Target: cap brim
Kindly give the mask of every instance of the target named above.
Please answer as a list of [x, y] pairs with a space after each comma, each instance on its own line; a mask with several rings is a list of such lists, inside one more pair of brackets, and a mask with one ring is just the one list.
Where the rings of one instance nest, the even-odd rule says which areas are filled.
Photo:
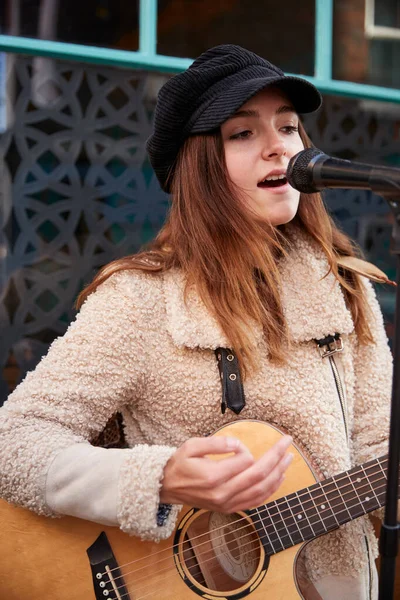
[[239, 108], [253, 96], [264, 88], [272, 86], [276, 86], [282, 89], [287, 95], [289, 99], [298, 113], [308, 113], [316, 111], [322, 105], [322, 96], [314, 85], [303, 79], [292, 76], [277, 76], [275, 77], [265, 77], [245, 80], [236, 83], [212, 100], [196, 118], [190, 129], [190, 133], [198, 133], [210, 131], [217, 128], [236, 112]]

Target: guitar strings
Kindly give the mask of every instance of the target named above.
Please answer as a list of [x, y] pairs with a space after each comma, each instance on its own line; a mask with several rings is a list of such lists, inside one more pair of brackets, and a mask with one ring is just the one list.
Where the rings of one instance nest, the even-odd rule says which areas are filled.
[[[147, 597], [153, 593], [153, 590], [144, 596], [136, 597], [135, 600], [141, 600], [146, 597]], [[224, 572], [223, 570], [215, 573], [214, 572], [214, 576], [220, 574]], [[242, 556], [244, 556], [250, 552], [252, 551], [250, 550], [249, 552], [245, 552]], [[191, 585], [190, 588], [191, 589], [196, 586]], [[363, 511], [359, 516], [365, 514]], [[261, 536], [260, 540], [261, 539], [266, 536]], [[137, 589], [135, 589], [135, 593], [139, 590]], [[144, 589], [143, 588], [143, 585], [142, 588], [138, 588], [140, 589]], [[144, 587], [148, 587], [149, 586], [144, 586]], [[203, 565], [205, 561], [204, 560]]]
[[[172, 551], [180, 544], [174, 544], [162, 550], [129, 562], [110, 570], [111, 573], [118, 568], [123, 568], [163, 553]], [[381, 473], [382, 469], [381, 467], [385, 468], [388, 459], [386, 457], [382, 459], [377, 459], [380, 464], [376, 471], [365, 476], [365, 471], [361, 469], [352, 473], [351, 476], [362, 474], [364, 478], [371, 477], [378, 473]], [[325, 491], [324, 493], [312, 499], [317, 500], [325, 497], [325, 501], [329, 503]], [[346, 479], [351, 480], [348, 474], [345, 476], [335, 480], [340, 483]], [[302, 494], [296, 494], [299, 500], [309, 494], [311, 493], [308, 491]], [[268, 512], [267, 504], [265, 504], [263, 509], [259, 511], [259, 515]], [[321, 482], [317, 482], [311, 485], [319, 485], [322, 490], [324, 483], [328, 480], [324, 480]], [[227, 526], [223, 525], [213, 530], [213, 533], [223, 529]], [[247, 521], [248, 517], [242, 517], [234, 523], [238, 523], [242, 521]], [[193, 538], [194, 540], [208, 535], [207, 532]], [[275, 500], [276, 505], [285, 498]], [[371, 486], [370, 482], [366, 482], [365, 485]], [[376, 466], [375, 464], [367, 468], [369, 469]], [[102, 575], [106, 575], [105, 571]], [[335, 489], [335, 494], [338, 492]], [[386, 479], [386, 474], [384, 478]], [[382, 480], [380, 479], [376, 481]]]
[[[253, 529], [253, 531], [238, 538], [237, 541], [238, 541], [245, 538], [245, 537], [250, 536], [256, 534], [261, 539], [268, 537], [269, 537], [268, 534], [264, 534], [260, 537]], [[122, 577], [127, 576], [127, 575], [138, 572], [138, 570], [133, 570], [135, 571], [130, 571], [126, 573], [122, 576], [119, 577]], [[366, 514], [364, 510], [362, 512], [357, 515], [353, 517], [353, 519], [358, 517], [364, 514]], [[300, 530], [305, 528], [301, 528], [297, 526], [300, 524], [294, 521], [295, 522], [299, 533], [301, 534]], [[318, 520], [316, 521], [310, 522], [311, 526], [313, 523], [314, 525], [319, 522]], [[200, 546], [205, 544], [203, 543], [202, 543], [196, 545], [196, 549], [200, 547]], [[352, 505], [350, 505], [350, 508], [353, 508], [358, 505], [356, 504]], [[314, 537], [318, 537], [319, 534], [317, 534], [313, 531]], [[235, 532], [239, 531], [244, 528], [240, 528], [235, 530]], [[201, 553], [203, 554], [199, 554], [199, 556], [203, 556], [207, 553]], [[284, 537], [288, 537], [290, 536], [286, 533]], [[188, 551], [186, 549], [183, 553], [183, 554]], [[302, 535], [303, 538], [302, 541], [306, 541]], [[157, 564], [163, 561], [158, 561], [158, 563], [154, 563]], [[379, 492], [380, 496], [383, 492]], [[153, 567], [155, 565], [154, 564], [150, 565]], [[119, 578], [115, 578], [114, 581], [115, 581]], [[140, 582], [140, 579], [135, 580]], [[234, 525], [236, 522], [231, 523]], [[326, 512], [324, 509], [322, 512]], [[285, 530], [279, 530], [282, 531], [287, 531]], [[333, 505], [335, 506], [333, 507], [337, 506], [339, 505]], [[312, 527], [309, 528], [312, 529]], [[195, 539], [197, 538], [192, 538]]]
[[[136, 598], [136, 594], [138, 590], [142, 590], [150, 585], [154, 585], [154, 581], [152, 581], [146, 585], [137, 587], [135, 585], [135, 600], [140, 600], [146, 597], [154, 592], [154, 590], [144, 596], [140, 596], [140, 598]], [[260, 539], [255, 530], [251, 534], [257, 536], [252, 540], [242, 545], [241, 548], [248, 545], [250, 543], [258, 543]], [[167, 572], [167, 578], [170, 573], [172, 576], [172, 570], [173, 569], [169, 568], [162, 571], [157, 571], [157, 575]], [[213, 574], [215, 576], [224, 573], [224, 570], [220, 570], [218, 571], [214, 571]], [[190, 584], [186, 581], [186, 585], [191, 589], [196, 588], [195, 584]], [[204, 564], [215, 558], [213, 557], [202, 561], [202, 564]], [[242, 556], [247, 555], [251, 550], [243, 553]], [[138, 582], [136, 581], [128, 581], [129, 584]], [[120, 594], [121, 598], [129, 594]], [[247, 536], [242, 536], [236, 541], [238, 541]], [[162, 581], [165, 581], [165, 576], [163, 576]], [[122, 587], [117, 588], [118, 590], [122, 589], [123, 585]], [[229, 541], [227, 547], [229, 549]], [[203, 557], [206, 553], [202, 553]], [[174, 566], [173, 571], [176, 571]], [[115, 577], [114, 581], [117, 579]], [[148, 577], [145, 578], [148, 579]]]
[[[277, 538], [275, 539], [273, 540], [275, 543], [278, 538], [281, 543], [280, 535], [279, 537], [279, 532], [286, 531], [288, 530], [284, 529], [281, 529], [280, 531], [276, 530]], [[204, 534], [200, 535], [202, 536], [197, 536], [197, 538], [193, 538], [192, 542], [193, 541], [199, 537], [201, 537], [209, 534], [208, 533]], [[127, 565], [122, 565], [121, 568], [130, 564], [132, 564], [132, 562], [136, 562], [138, 561], [133, 561], [130, 563], [125, 564]], [[260, 515], [261, 513], [262, 512], [266, 512], [266, 508], [265, 510], [259, 511], [258, 511]], [[289, 508], [286, 508], [284, 512], [289, 512]], [[274, 536], [274, 532], [272, 530], [271, 534], [273, 538]], [[347, 496], [348, 494], [349, 493], [353, 493], [352, 489], [351, 491], [346, 493]], [[313, 521], [312, 525], [313, 524], [317, 523], [319, 521]], [[141, 560], [148, 558], [146, 557], [141, 557], [143, 558], [138, 560]], [[236, 523], [242, 520], [244, 518], [237, 520]], [[286, 532], [285, 537], [290, 537]], [[222, 529], [226, 526], [221, 526], [223, 527], [221, 527], [217, 529]], [[305, 528], [301, 527], [298, 527], [299, 530]], [[273, 550], [275, 550], [274, 549], [271, 541], [271, 546]], [[159, 552], [164, 552], [168, 550], [169, 549], [165, 549], [165, 550]], [[130, 573], [135, 572], [135, 570], [131, 571], [128, 572]], [[142, 570], [137, 568], [136, 573], [138, 570]], [[320, 499], [323, 496], [319, 496]], [[282, 518], [282, 519], [283, 521], [286, 519]], [[162, 562], [162, 560], [157, 562]], [[282, 513], [281, 512], [281, 517], [282, 517]], [[297, 525], [299, 524], [296, 521]], [[302, 522], [306, 524], [304, 521]], [[283, 546], [282, 542], [281, 545]], [[338, 505], [333, 505], [336, 506]], [[323, 524], [323, 519], [322, 522]], [[311, 521], [310, 524], [311, 526]], [[183, 542], [186, 543], [188, 542]], [[198, 546], [200, 545], [199, 543]], [[141, 567], [144, 568], [146, 567]]]
[[[127, 565], [134, 563], [132, 562], [139, 562], [137, 561], [131, 561], [131, 563], [127, 563]], [[208, 535], [208, 533], [206, 534], [202, 534], [202, 536], [198, 536], [196, 537], [201, 537], [205, 535]], [[159, 553], [167, 551], [169, 549], [165, 549], [162, 551]], [[148, 557], [143, 557], [140, 559], [137, 560], [142, 560]], [[134, 572], [136, 571], [134, 570], [132, 571], [128, 572], [130, 573]], [[276, 539], [279, 539], [279, 535], [277, 530], [278, 538]], [[217, 529], [219, 529], [224, 528], [225, 526], [222, 527]], [[125, 566], [127, 566], [126, 565], [122, 565], [121, 568]], [[313, 524], [314, 524], [318, 521], [314, 521]], [[239, 519], [237, 522], [243, 519]], [[288, 510], [289, 509], [286, 509], [286, 513]], [[139, 570], [141, 569], [137, 569], [136, 572]], [[193, 538], [193, 540], [195, 539], [197, 538]], [[163, 561], [159, 561], [157, 562], [161, 562]], [[323, 496], [318, 496], [321, 497]], [[264, 512], [266, 511], [261, 511]], [[279, 530], [282, 531], [284, 530]], [[287, 533], [286, 536], [287, 538]], [[274, 541], [276, 541], [275, 539]], [[144, 566], [143, 568], [145, 568]], [[272, 533], [273, 535], [273, 532]], [[272, 544], [271, 545], [272, 547]]]
[[[155, 591], [153, 590], [143, 596], [136, 596], [139, 590], [142, 590], [150, 585], [154, 584], [154, 580], [146, 585], [137, 587], [135, 585], [135, 600], [141, 600], [146, 597], [147, 597]], [[167, 573], [167, 577], [174, 574], [175, 576], [176, 571], [175, 566], [173, 569], [169, 568], [157, 572], [157, 575], [164, 573]], [[224, 573], [224, 569], [213, 573], [214, 576]], [[210, 561], [215, 559], [213, 555], [210, 559], [203, 560], [202, 563], [203, 564]], [[363, 510], [361, 513], [353, 517], [353, 520], [365, 514]], [[256, 533], [254, 530], [251, 534], [248, 534], [239, 538], [236, 541], [243, 539], [249, 535]], [[251, 550], [247, 551], [240, 555], [243, 557], [253, 551]], [[262, 536], [258, 536], [256, 541], [261, 540], [267, 536], [263, 535]], [[242, 548], [250, 543], [254, 543], [254, 539], [250, 541], [240, 547]], [[128, 592], [124, 594], [120, 594], [120, 598], [122, 598], [130, 593]], [[196, 586], [193, 584], [186, 584], [192, 589]], [[137, 581], [129, 581], [129, 584], [138, 582]], [[116, 590], [120, 590], [125, 586], [121, 586]], [[380, 497], [385, 492], [379, 492]], [[162, 579], [165, 583], [165, 574]], [[117, 577], [113, 580], [116, 581]], [[229, 550], [228, 543], [228, 542], [227, 547]], [[215, 590], [210, 590], [211, 591], [217, 591]], [[307, 541], [306, 539], [302, 541]], [[151, 565], [152, 567], [155, 565]], [[171, 572], [174, 571], [174, 573]]]
[[[271, 541], [267, 532], [262, 535], [258, 535], [256, 531], [254, 530], [249, 533], [247, 533], [240, 537], [236, 539], [236, 543], [237, 542], [246, 538], [247, 537], [257, 535], [257, 539], [261, 539], [268, 538], [269, 543], [270, 541], [271, 549], [274, 551]], [[303, 536], [301, 530], [305, 528], [299, 526], [302, 524], [294, 520], [293, 514], [291, 517], [293, 520], [293, 525], [295, 525], [298, 531], [292, 532], [294, 536], [295, 533], [300, 533], [303, 539], [300, 541], [306, 541]], [[323, 522], [323, 518], [313, 521], [309, 521], [309, 525], [305, 525], [310, 528], [316, 538], [317, 537], [321, 534], [316, 534], [312, 526], [318, 523]], [[145, 568], [147, 566], [135, 570], [129, 571], [120, 576], [114, 578], [114, 582], [121, 578], [126, 578], [126, 576], [131, 575]], [[152, 569], [156, 565], [168, 559], [169, 561], [171, 558], [170, 556], [166, 558], [151, 564]], [[282, 537], [291, 537], [290, 532], [283, 535], [285, 536], [280, 536], [278, 535], [275, 541], [279, 539], [280, 542]], [[205, 535], [207, 535], [211, 532], [207, 532], [206, 534], [203, 534], [194, 538], [190, 541], [183, 542], [184, 543], [189, 543], [194, 540]], [[354, 519], [367, 513], [363, 510], [358, 514], [351, 518]], [[169, 568], [158, 571], [158, 575], [159, 574], [167, 572], [171, 569]], [[360, 502], [356, 502], [358, 503], [349, 506], [350, 510], [361, 503]], [[203, 542], [196, 545], [196, 549], [208, 542], [208, 539], [207, 542]], [[207, 552], [200, 553], [198, 556], [205, 556], [210, 551], [205, 551]], [[326, 512], [331, 509], [324, 509], [318, 514], [322, 514]], [[209, 561], [209, 560], [213, 560], [214, 557], [202, 561], [203, 564]], [[238, 520], [228, 524], [228, 526], [235, 525], [238, 521]], [[330, 506], [333, 508], [338, 507], [341, 503], [336, 504]], [[139, 582], [144, 578], [135, 579], [135, 583]], [[385, 492], [378, 492], [377, 498], [378, 500], [378, 495], [381, 496]], [[279, 531], [287, 531], [287, 529], [282, 529], [276, 531], [277, 535]], [[234, 531], [237, 532], [245, 528], [242, 527]], [[187, 550], [183, 550], [183, 554], [191, 549], [189, 547]], [[250, 540], [246, 545], [249, 543], [254, 543], [254, 540]], [[386, 478], [382, 478], [376, 481], [381, 481]], [[292, 545], [296, 545], [302, 542], [297, 542]], [[211, 530], [212, 533], [217, 530]], [[229, 544], [227, 544], [227, 548], [229, 549]], [[249, 526], [249, 522], [245, 526]], [[140, 587], [135, 590], [137, 592]], [[327, 533], [330, 530], [326, 530]], [[149, 576], [145, 576], [146, 579]], [[125, 584], [129, 582], [125, 581]], [[272, 536], [274, 533], [272, 531]], [[302, 523], [305, 523], [304, 520]], [[121, 586], [119, 589], [124, 586]], [[344, 511], [339, 511], [342, 512]], [[378, 487], [377, 490], [378, 491]]]
[[[295, 520], [294, 515], [290, 515], [290, 517], [293, 521], [293, 526], [294, 524], [301, 536], [302, 535], [301, 530], [305, 531], [304, 530], [309, 527], [312, 531], [316, 538], [318, 536], [313, 529], [312, 525], [316, 525], [318, 523], [322, 523], [325, 529], [324, 522], [325, 516], [313, 521], [309, 520], [300, 522]], [[276, 534], [276, 538], [271, 540], [269, 536], [267, 531], [263, 537], [268, 537], [268, 541], [270, 542], [271, 548], [274, 552], [274, 550], [272, 542], [281, 541], [282, 538], [286, 537], [290, 537], [290, 532], [279, 535], [282, 532], [287, 532], [289, 527], [285, 527], [287, 528], [278, 529], [274, 532], [272, 529], [271, 536]], [[215, 532], [228, 526], [235, 525], [244, 519], [238, 519], [238, 520], [223, 526], [216, 529], [210, 530], [204, 534], [202, 534], [191, 539], [192, 540], [183, 541], [182, 544], [190, 544], [197, 539], [203, 536], [207, 536], [211, 533], [215, 533]], [[122, 577], [124, 577], [133, 573], [137, 573], [141, 570], [145, 569], [149, 566], [147, 565], [127, 572], [123, 575], [114, 578], [114, 581], [116, 581]], [[327, 512], [327, 511], [331, 511], [342, 503], [340, 502], [336, 504], [330, 504], [329, 507], [318, 512], [318, 514], [313, 516], [320, 516]], [[250, 525], [255, 523], [255, 521], [248, 521], [241, 527], [235, 529], [235, 532], [241, 531]], [[170, 559], [170, 555], [154, 563], [152, 563], [152, 567]], [[196, 545], [196, 549], [209, 543], [208, 538], [207, 540]], [[285, 519], [282, 516], [284, 512], [289, 512], [291, 509], [286, 509], [281, 514], [280, 512], [281, 519], [284, 523]], [[182, 555], [191, 550], [191, 549], [190, 547], [182, 551]], [[254, 531], [239, 538], [239, 540], [249, 535], [253, 535]], [[350, 509], [361, 503], [357, 501], [357, 503], [353, 505], [349, 505]], [[121, 568], [125, 567], [131, 563], [127, 563], [126, 565], [122, 565]], [[384, 480], [383, 476], [381, 479], [377, 480], [377, 482]], [[344, 494], [346, 495], [349, 493], [354, 493], [350, 491]], [[294, 535], [297, 532], [292, 532]], [[318, 509], [316, 504], [316, 511]], [[360, 514], [365, 514], [365, 510], [364, 512]], [[223, 534], [219, 537], [222, 538]], [[324, 506], [322, 504], [318, 506]]]

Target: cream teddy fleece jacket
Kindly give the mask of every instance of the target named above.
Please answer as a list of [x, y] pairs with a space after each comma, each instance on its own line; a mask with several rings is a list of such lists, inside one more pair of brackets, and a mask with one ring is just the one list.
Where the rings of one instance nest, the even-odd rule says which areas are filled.
[[[47, 355], [13, 392], [0, 412], [0, 495], [7, 500], [48, 516], [67, 514], [121, 527], [125, 531], [145, 539], [160, 539], [171, 535], [180, 507], [174, 505], [163, 527], [156, 524], [163, 468], [177, 447], [190, 437], [208, 435], [224, 424], [240, 418], [265, 420], [288, 430], [326, 478], [387, 451], [392, 362], [379, 307], [371, 283], [362, 277], [371, 310], [371, 327], [376, 344], [360, 346], [339, 284], [329, 271], [325, 257], [310, 241], [299, 235], [293, 249], [281, 263], [283, 305], [293, 345], [286, 367], [272, 365], [268, 358], [268, 346], [258, 326], [252, 326], [261, 368], [244, 382], [246, 405], [239, 417], [230, 411], [220, 414], [221, 387], [214, 349], [220, 346], [229, 347], [229, 341], [193, 290], [185, 303], [183, 275], [175, 271], [157, 275], [127, 271], [111, 276], [87, 300], [64, 336], [54, 341]], [[367, 568], [366, 542], [376, 553], [376, 542], [368, 517], [363, 517], [307, 545], [307, 564], [313, 580], [333, 576], [355, 577]], [[341, 334], [345, 348], [336, 358], [345, 387], [349, 436], [348, 440], [330, 364], [317, 353], [315, 340], [337, 332]], [[89, 440], [99, 433], [115, 410], [123, 413], [129, 449], [104, 449], [91, 446]]]

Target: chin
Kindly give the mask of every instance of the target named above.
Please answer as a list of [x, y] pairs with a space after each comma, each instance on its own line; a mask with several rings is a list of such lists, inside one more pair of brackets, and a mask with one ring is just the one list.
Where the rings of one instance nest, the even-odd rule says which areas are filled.
[[293, 220], [297, 213], [297, 206], [295, 210], [290, 210], [280, 211], [278, 214], [268, 215], [267, 219], [273, 227], [286, 224]]
[[294, 218], [296, 214], [297, 213], [295, 213], [291, 215], [291, 216], [284, 219], [283, 218], [281, 219], [272, 221], [271, 224], [275, 227], [279, 226], [280, 225], [284, 225], [290, 223]]

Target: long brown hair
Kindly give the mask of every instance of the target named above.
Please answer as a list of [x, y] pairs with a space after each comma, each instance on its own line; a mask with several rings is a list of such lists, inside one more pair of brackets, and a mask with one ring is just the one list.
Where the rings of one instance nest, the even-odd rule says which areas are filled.
[[[243, 373], [256, 366], [253, 356], [254, 343], [248, 323], [252, 320], [262, 326], [268, 340], [270, 359], [280, 364], [284, 362], [289, 341], [279, 290], [279, 258], [290, 249], [290, 237], [285, 235], [285, 226], [277, 227], [258, 222], [252, 215], [229, 178], [225, 164], [223, 143], [220, 131], [211, 134], [190, 136], [182, 147], [176, 163], [171, 184], [172, 202], [168, 218], [157, 236], [147, 248], [135, 255], [116, 260], [103, 267], [91, 283], [79, 295], [77, 302], [79, 308], [90, 293], [114, 273], [126, 269], [157, 273], [176, 268], [182, 270], [186, 277], [186, 293], [193, 285], [210, 312], [214, 315], [238, 357]], [[325, 208], [320, 194], [302, 195], [296, 217], [292, 222], [306, 232], [325, 253], [330, 269], [342, 286], [360, 341], [366, 343], [372, 341], [363, 289], [357, 276], [347, 271], [343, 272], [338, 268], [337, 255], [352, 256], [359, 253], [350, 239], [336, 227]], [[305, 147], [310, 147], [311, 143], [300, 122], [299, 133]]]

